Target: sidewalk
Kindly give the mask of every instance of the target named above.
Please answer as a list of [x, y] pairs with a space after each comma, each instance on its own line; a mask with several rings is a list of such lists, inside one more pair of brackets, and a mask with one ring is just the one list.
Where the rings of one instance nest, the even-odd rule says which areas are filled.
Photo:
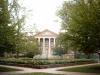
[[85, 73], [73, 72], [69, 72], [59, 71], [57, 70], [67, 68], [78, 67], [91, 65], [100, 64], [100, 63], [96, 63], [94, 64], [88, 64], [75, 66], [63, 67], [52, 68], [42, 69], [26, 68], [22, 67], [11, 66], [1, 65], [0, 66], [5, 67], [11, 68], [20, 69], [21, 71], [8, 72], [4, 72], [0, 73], [0, 75], [12, 75], [16, 74], [29, 73], [38, 72], [49, 73], [58, 74], [71, 75], [100, 75], [100, 74], [92, 73]]

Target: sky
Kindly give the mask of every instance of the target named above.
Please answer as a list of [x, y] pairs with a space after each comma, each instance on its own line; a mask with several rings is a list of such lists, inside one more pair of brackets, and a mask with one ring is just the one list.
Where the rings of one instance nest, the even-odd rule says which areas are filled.
[[34, 27], [35, 25], [35, 30], [42, 31], [46, 29], [48, 29], [57, 33], [60, 31], [61, 27], [60, 19], [59, 18], [56, 14], [58, 9], [60, 9], [62, 5], [64, 0], [23, 0], [23, 6], [26, 7], [26, 10], [31, 11], [26, 13], [27, 17], [25, 23], [25, 30], [27, 31], [31, 31], [29, 32], [34, 31]]

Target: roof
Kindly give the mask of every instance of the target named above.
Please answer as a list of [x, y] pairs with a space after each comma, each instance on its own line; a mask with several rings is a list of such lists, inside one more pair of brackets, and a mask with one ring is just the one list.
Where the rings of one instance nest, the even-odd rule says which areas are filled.
[[40, 37], [57, 37], [58, 35], [58, 34], [47, 29], [34, 35], [35, 38]]

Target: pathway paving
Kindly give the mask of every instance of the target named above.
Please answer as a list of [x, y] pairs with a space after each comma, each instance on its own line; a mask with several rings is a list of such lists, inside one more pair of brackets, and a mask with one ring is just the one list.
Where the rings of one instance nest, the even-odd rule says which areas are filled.
[[53, 68], [41, 69], [27, 68], [23, 67], [9, 66], [4, 65], [0, 65], [0, 66], [5, 67], [17, 69], [20, 69], [21, 71], [8, 72], [4, 72], [0, 73], [0, 75], [12, 75], [16, 74], [29, 73], [37, 72], [50, 73], [57, 74], [70, 75], [100, 75], [100, 74], [92, 73], [85, 73], [75, 72], [71, 72], [59, 71], [57, 70], [67, 68], [78, 67], [90, 65], [100, 64], [100, 63], [94, 63], [96, 64], [92, 64], [80, 65], [76, 66], [62, 67]]

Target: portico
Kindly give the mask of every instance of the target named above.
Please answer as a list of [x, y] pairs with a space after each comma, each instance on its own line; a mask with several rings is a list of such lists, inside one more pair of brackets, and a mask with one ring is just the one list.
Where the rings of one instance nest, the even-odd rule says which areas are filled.
[[50, 58], [52, 56], [53, 52], [53, 48], [55, 47], [55, 43], [57, 35], [57, 34], [53, 32], [48, 30], [44, 30], [44, 31], [39, 33], [35, 35], [36, 40], [37, 39], [41, 52], [42, 50], [42, 55], [41, 53], [42, 57], [46, 58]]

